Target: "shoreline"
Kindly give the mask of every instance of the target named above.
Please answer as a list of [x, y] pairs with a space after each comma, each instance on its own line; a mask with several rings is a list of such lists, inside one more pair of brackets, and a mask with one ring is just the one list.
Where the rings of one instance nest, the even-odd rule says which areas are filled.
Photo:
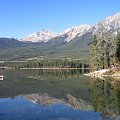
[[107, 68], [109, 69], [104, 69], [92, 72], [88, 73], [89, 74], [84, 74], [85, 76], [89, 76], [93, 78], [99, 78], [104, 79], [106, 77], [119, 78], [120, 78], [120, 74], [116, 73], [116, 72], [112, 74], [108, 73], [111, 71], [114, 71], [114, 68]]
[[16, 68], [13, 67], [0, 67], [0, 69], [12, 70]]
[[88, 68], [61, 68], [57, 67], [59, 68], [20, 68], [21, 70], [25, 70], [29, 69], [36, 70], [34, 69], [38, 70], [36, 69], [40, 70], [38, 69], [45, 70], [68, 70], [66, 69], [70, 70], [74, 69], [72, 70], [77, 69], [90, 69]]

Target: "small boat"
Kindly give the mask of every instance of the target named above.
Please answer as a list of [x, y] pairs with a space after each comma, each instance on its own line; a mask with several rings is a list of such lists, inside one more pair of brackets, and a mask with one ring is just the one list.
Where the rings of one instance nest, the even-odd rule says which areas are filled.
[[0, 80], [3, 80], [3, 75], [0, 75]]
[[3, 78], [3, 75], [0, 75], [0, 78]]

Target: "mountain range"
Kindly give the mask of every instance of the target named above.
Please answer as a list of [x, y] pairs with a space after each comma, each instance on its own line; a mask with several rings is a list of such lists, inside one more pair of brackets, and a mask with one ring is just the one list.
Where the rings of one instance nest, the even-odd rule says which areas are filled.
[[53, 32], [50, 30], [43, 30], [33, 33], [22, 39], [22, 41], [37, 42], [47, 42], [52, 39], [55, 39], [57, 37], [67, 36], [66, 37], [64, 40], [64, 42], [69, 42], [78, 35], [79, 36], [80, 36], [87, 32], [90, 28], [90, 26], [86, 24], [83, 24], [79, 26], [73, 26], [73, 27], [68, 29], [61, 33], [57, 34]]
[[104, 33], [104, 34], [109, 33], [113, 35], [116, 35], [117, 31], [119, 31], [120, 27], [120, 11], [112, 16], [110, 16], [106, 18], [91, 26], [86, 24], [83, 24], [78, 26], [74, 26], [66, 30], [61, 33], [55, 33], [50, 30], [42, 30], [31, 34], [27, 36], [20, 40], [18, 40], [11, 38], [0, 38], [0, 60], [18, 60], [18, 59], [22, 60], [27, 59], [33, 57], [41, 56], [49, 58], [63, 57], [68, 58], [89, 59], [90, 45], [92, 41], [92, 38], [93, 34], [97, 34], [95, 35], [100, 36]]

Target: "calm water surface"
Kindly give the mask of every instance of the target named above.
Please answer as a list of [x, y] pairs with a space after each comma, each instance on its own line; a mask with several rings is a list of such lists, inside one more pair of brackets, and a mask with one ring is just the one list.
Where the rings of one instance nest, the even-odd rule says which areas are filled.
[[89, 71], [75, 70], [4, 70], [0, 71], [0, 75], [4, 75], [4, 79], [0, 81], [0, 120], [120, 120], [119, 114], [120, 112], [120, 84], [118, 81], [114, 82], [110, 78], [107, 80], [98, 79], [94, 79], [81, 75]]

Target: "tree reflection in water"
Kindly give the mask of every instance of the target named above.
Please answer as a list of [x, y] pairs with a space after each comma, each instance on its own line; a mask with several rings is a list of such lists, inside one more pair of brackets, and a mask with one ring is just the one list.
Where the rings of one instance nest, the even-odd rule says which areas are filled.
[[104, 119], [104, 116], [106, 116], [111, 119], [114, 119], [118, 118], [118, 117], [120, 113], [120, 81], [114, 81], [111, 79], [102, 80], [97, 78], [97, 79], [94, 80], [91, 85], [91, 100], [95, 111], [100, 112]]

